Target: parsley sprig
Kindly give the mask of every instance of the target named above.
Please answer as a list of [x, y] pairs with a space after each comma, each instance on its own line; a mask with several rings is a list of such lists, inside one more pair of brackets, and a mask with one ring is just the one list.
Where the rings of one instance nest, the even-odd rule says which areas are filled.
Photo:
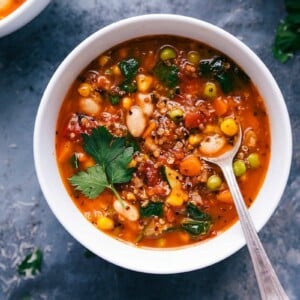
[[81, 171], [69, 178], [70, 183], [74, 186], [75, 189], [81, 192], [90, 199], [93, 199], [103, 192], [105, 188], [110, 189], [114, 194], [118, 200], [122, 201], [122, 199], [115, 187], [114, 184], [126, 183], [131, 180], [134, 169], [132, 168], [128, 168], [128, 166], [133, 157], [134, 149], [133, 145], [128, 145], [126, 138], [113, 136], [105, 127], [101, 126], [100, 127], [93, 129], [91, 135], [83, 134], [83, 149], [95, 160], [96, 165], [89, 168], [85, 171]]

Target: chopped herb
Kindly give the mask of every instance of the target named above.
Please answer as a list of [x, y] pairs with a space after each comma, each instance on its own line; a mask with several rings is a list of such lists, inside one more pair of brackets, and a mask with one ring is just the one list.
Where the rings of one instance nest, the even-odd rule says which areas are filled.
[[71, 156], [70, 161], [70, 162], [72, 166], [74, 169], [78, 169], [79, 167], [78, 153], [75, 153]]
[[132, 58], [128, 58], [128, 59], [123, 60], [119, 63], [119, 67], [123, 76], [125, 77], [127, 81], [129, 81], [133, 79], [136, 75], [139, 67], [139, 63], [136, 59]]
[[32, 252], [33, 253], [28, 254], [18, 267], [18, 273], [21, 275], [27, 276], [31, 276], [35, 275], [41, 271], [42, 261], [42, 257], [43, 259], [42, 251], [39, 249], [37, 249]]
[[285, 3], [286, 7], [287, 15], [284, 20], [280, 22], [277, 29], [273, 45], [273, 53], [274, 57], [283, 63], [290, 59], [296, 51], [300, 50], [300, 4], [299, 0], [286, 0]]
[[178, 73], [179, 71], [178, 67], [175, 65], [167, 65], [163, 62], [160, 61], [155, 67], [154, 70], [155, 75], [157, 76], [159, 80], [169, 88], [175, 88], [179, 81]]
[[127, 146], [125, 138], [115, 137], [104, 127], [102, 126], [93, 129], [91, 135], [83, 134], [83, 147], [86, 152], [93, 157], [97, 164], [96, 165], [78, 173], [69, 178], [70, 183], [74, 186], [75, 190], [78, 190], [91, 199], [96, 198], [106, 188], [110, 189], [121, 202], [122, 199], [114, 186], [114, 184], [129, 182], [135, 169], [127, 167], [133, 157], [134, 149], [131, 145]]
[[142, 217], [148, 217], [155, 216], [162, 217], [163, 215], [163, 203], [161, 202], [150, 202], [147, 206], [143, 207], [140, 208], [140, 212]]
[[118, 95], [114, 95], [110, 94], [109, 97], [109, 99], [112, 105], [116, 105], [120, 103], [120, 96]]

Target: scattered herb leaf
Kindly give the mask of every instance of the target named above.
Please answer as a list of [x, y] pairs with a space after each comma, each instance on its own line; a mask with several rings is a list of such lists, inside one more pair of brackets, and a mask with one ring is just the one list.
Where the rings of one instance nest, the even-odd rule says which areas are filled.
[[286, 7], [287, 15], [283, 21], [281, 21], [277, 28], [277, 29], [273, 45], [273, 54], [276, 59], [283, 63], [290, 59], [296, 51], [300, 50], [300, 4], [299, 0], [286, 0], [285, 3]]
[[157, 76], [159, 80], [169, 88], [173, 88], [178, 84], [179, 80], [178, 74], [179, 70], [177, 66], [175, 65], [167, 65], [163, 62], [160, 61], [155, 67], [154, 70], [155, 75]]
[[21, 275], [27, 276], [31, 276], [35, 275], [41, 271], [42, 262], [43, 254], [42, 256], [42, 251], [39, 249], [35, 249], [32, 253], [28, 254], [18, 267], [18, 273]]
[[148, 217], [155, 216], [162, 217], [163, 215], [163, 203], [161, 202], [150, 202], [147, 206], [143, 207], [140, 207], [140, 212], [142, 217]]

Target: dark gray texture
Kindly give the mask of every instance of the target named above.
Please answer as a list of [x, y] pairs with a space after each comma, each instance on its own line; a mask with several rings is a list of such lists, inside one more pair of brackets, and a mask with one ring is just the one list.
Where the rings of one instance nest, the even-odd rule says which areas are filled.
[[[40, 190], [34, 170], [32, 147], [32, 139], [35, 116], [43, 91], [56, 68], [64, 58], [73, 48], [90, 34], [110, 23], [127, 17], [150, 13], [172, 13], [190, 16], [208, 21], [223, 28], [238, 37], [257, 53], [270, 69], [282, 90], [290, 113], [294, 139], [292, 168], [287, 187], [277, 210], [268, 223], [260, 232], [260, 236], [281, 281], [291, 299], [300, 299], [300, 233], [300, 209], [299, 205], [300, 191], [300, 107], [299, 103], [300, 87], [299, 81], [300, 61], [300, 54], [284, 65], [276, 61], [272, 56], [271, 48], [276, 26], [285, 14], [283, 1], [248, 0], [244, 1], [235, 0], [229, 1], [215, 0], [135, 1], [115, 0], [106, 1], [94, 0], [76, 1], [54, 0], [37, 18], [21, 30], [0, 40], [0, 204], [0, 299], [20, 299], [29, 294], [32, 299], [159, 299], [258, 299], [259, 295], [255, 278], [247, 249], [243, 249], [231, 257], [215, 265], [202, 270], [176, 275], [152, 275], [133, 272], [118, 267], [96, 257], [87, 258], [85, 249], [68, 234], [58, 222], [50, 210]], [[33, 279], [21, 279], [16, 271], [16, 265], [34, 246], [43, 249], [44, 259], [42, 272]]]

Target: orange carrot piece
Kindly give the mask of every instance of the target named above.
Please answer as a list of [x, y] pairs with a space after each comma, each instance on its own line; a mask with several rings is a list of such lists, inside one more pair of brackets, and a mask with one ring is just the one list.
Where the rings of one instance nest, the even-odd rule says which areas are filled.
[[197, 157], [193, 155], [189, 155], [182, 160], [179, 166], [180, 173], [186, 176], [196, 176], [200, 175], [202, 169], [202, 165], [200, 161]]
[[233, 200], [230, 192], [227, 188], [226, 190], [221, 191], [217, 194], [216, 198], [218, 201], [230, 204], [234, 203], [233, 202]]
[[214, 99], [213, 104], [214, 109], [216, 110], [216, 114], [219, 116], [221, 116], [225, 114], [228, 110], [228, 104], [227, 100], [221, 97], [217, 97], [219, 98]]

